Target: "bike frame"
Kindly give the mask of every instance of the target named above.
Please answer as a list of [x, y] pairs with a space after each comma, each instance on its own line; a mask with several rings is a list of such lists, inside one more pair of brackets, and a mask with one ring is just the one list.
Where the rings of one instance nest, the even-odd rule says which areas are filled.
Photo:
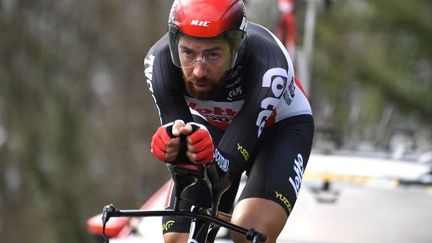
[[[211, 209], [204, 209], [201, 207], [197, 207], [189, 211], [179, 209], [180, 196], [184, 189], [189, 186], [199, 178], [203, 178], [208, 182], [206, 179], [207, 171], [211, 168], [207, 167], [196, 167], [198, 166], [187, 164], [189, 165], [168, 165], [176, 190], [174, 206], [174, 209], [170, 210], [151, 211], [145, 210], [132, 210], [128, 209], [124, 210], [118, 209], [112, 204], [108, 205], [103, 208], [102, 216], [103, 228], [102, 232], [106, 242], [109, 242], [109, 239], [105, 232], [106, 224], [111, 217], [150, 217], [173, 216], [177, 216], [186, 217], [192, 219], [188, 242], [206, 243], [208, 234], [210, 233], [213, 228], [223, 227], [241, 234], [245, 236], [250, 241], [253, 243], [265, 242], [266, 236], [252, 228], [253, 229], [247, 229], [218, 218], [217, 215], [217, 209], [221, 194], [216, 196], [215, 190], [211, 190], [212, 202]], [[206, 184], [211, 188], [210, 182]]]

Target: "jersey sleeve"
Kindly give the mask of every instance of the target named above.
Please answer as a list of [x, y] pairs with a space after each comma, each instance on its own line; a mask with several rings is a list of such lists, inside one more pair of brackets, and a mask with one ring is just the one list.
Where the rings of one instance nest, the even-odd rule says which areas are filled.
[[249, 42], [247, 48], [254, 51], [245, 55], [245, 69], [244, 82], [246, 85], [246, 92], [245, 103], [226, 131], [218, 145], [216, 151], [217, 154], [216, 159], [222, 159], [225, 161], [216, 161], [220, 164], [229, 163], [229, 169], [234, 173], [241, 173], [244, 164], [247, 160], [256, 146], [257, 142], [265, 127], [275, 115], [275, 109], [279, 102], [282, 102], [283, 96], [289, 82], [294, 76], [293, 66], [289, 57], [280, 47], [271, 34], [266, 32], [267, 38], [262, 39], [258, 38]]
[[159, 114], [161, 124], [165, 124], [178, 119], [184, 120], [186, 122], [192, 121], [192, 117], [189, 109], [182, 95], [183, 86], [183, 82], [181, 78], [181, 70], [172, 63], [168, 45], [168, 35], [164, 35], [149, 51], [144, 60], [144, 69], [147, 85], [155, 103]]

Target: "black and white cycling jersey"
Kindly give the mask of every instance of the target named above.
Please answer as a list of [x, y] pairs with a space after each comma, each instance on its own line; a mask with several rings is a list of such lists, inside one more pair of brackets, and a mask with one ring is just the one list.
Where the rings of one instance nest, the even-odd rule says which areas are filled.
[[159, 111], [162, 125], [180, 118], [185, 121], [193, 121], [192, 114], [203, 118], [210, 124], [224, 131], [223, 135], [217, 146], [218, 151], [234, 163], [244, 162], [247, 158], [244, 154], [249, 154], [255, 146], [262, 132], [266, 127], [290, 117], [307, 114], [312, 114], [310, 105], [300, 83], [295, 77], [292, 61], [283, 46], [272, 33], [260, 25], [249, 23], [247, 31], [247, 40], [239, 51], [235, 66], [224, 75], [224, 88], [214, 100], [200, 100], [189, 96], [185, 88], [181, 70], [172, 63], [168, 43], [168, 35], [163, 36], [149, 51], [144, 62], [147, 82]]

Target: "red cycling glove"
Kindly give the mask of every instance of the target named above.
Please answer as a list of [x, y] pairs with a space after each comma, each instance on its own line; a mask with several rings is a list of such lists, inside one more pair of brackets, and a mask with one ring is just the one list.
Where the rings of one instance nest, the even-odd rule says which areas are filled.
[[[202, 125], [197, 123], [191, 122], [192, 130], [190, 134], [186, 136], [187, 144], [187, 155], [191, 162], [195, 164], [204, 165], [210, 164], [214, 158], [214, 147], [213, 142], [211, 136], [206, 127]], [[151, 151], [154, 156], [159, 160], [165, 162], [172, 162], [177, 158], [167, 159], [167, 157], [172, 157], [172, 151], [169, 155], [167, 144], [175, 137], [171, 132], [174, 121], [158, 128], [152, 138], [151, 145]], [[177, 147], [177, 152], [180, 152], [180, 144], [178, 149]], [[176, 150], [175, 148], [170, 150]]]
[[151, 144], [151, 151], [154, 156], [159, 160], [162, 161], [167, 162], [166, 159], [166, 146], [169, 141], [173, 138], [168, 132], [168, 129], [172, 129], [173, 122], [172, 122], [165, 125], [159, 127], [152, 137]]
[[206, 127], [198, 123], [191, 122], [192, 128], [192, 132], [189, 136], [188, 134], [187, 138], [188, 156], [192, 156], [193, 153], [195, 158], [189, 158], [196, 164], [206, 165], [209, 164], [213, 161], [214, 157], [214, 146], [212, 138], [209, 132]]

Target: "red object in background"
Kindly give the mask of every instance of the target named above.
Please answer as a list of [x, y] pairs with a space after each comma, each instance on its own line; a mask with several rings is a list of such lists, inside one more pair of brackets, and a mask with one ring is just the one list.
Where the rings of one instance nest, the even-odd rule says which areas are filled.
[[[125, 217], [114, 217], [110, 218], [106, 225], [105, 232], [108, 237], [123, 238], [129, 235], [131, 228], [129, 222], [131, 218]], [[145, 202], [140, 209], [145, 210], [159, 210], [163, 209], [170, 191], [173, 183], [171, 179], [167, 182]], [[102, 235], [103, 229], [102, 218], [102, 214], [99, 214], [92, 217], [87, 220], [87, 230], [93, 234]]]
[[285, 47], [293, 60], [295, 59], [296, 51], [296, 35], [297, 29], [296, 25], [295, 6], [295, 0], [278, 0], [278, 8], [280, 12], [279, 19], [278, 18], [277, 28], [276, 32], [277, 36]]

